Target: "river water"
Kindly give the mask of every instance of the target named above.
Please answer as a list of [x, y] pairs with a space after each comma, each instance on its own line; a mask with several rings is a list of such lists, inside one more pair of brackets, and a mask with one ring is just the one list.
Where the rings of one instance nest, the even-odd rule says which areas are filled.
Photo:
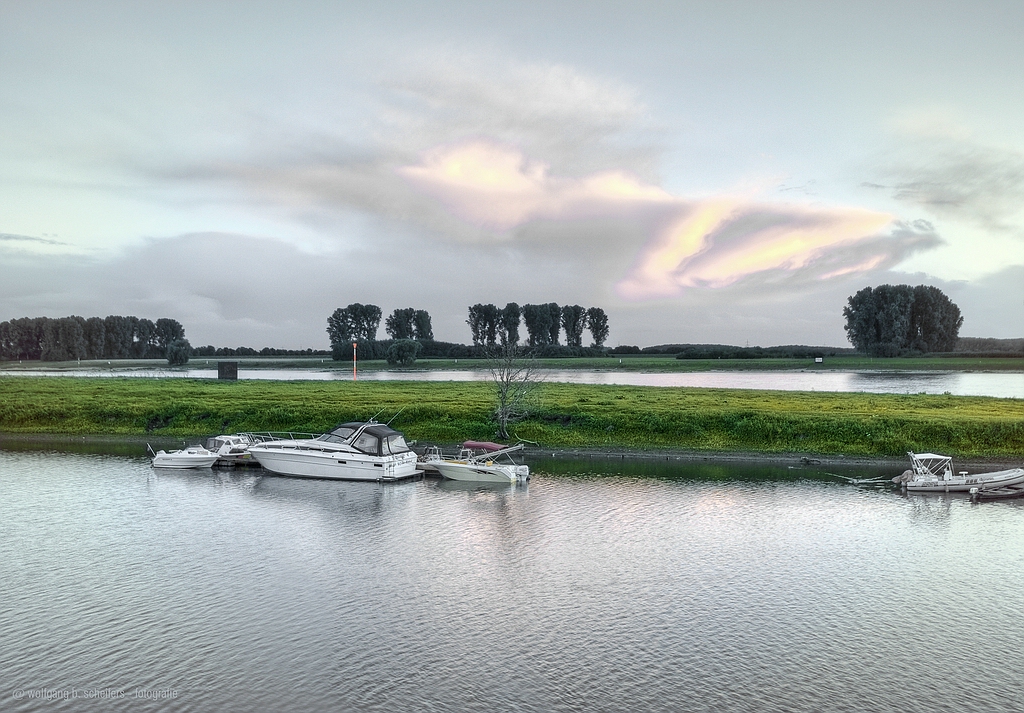
[[[154, 472], [146, 459], [110, 455], [0, 450], [0, 710], [690, 711], [1007, 711], [1024, 709], [1017, 671], [1024, 632], [1024, 507], [1015, 501], [974, 504], [959, 496], [906, 496], [840, 485], [819, 469], [764, 465], [534, 462], [538, 474], [524, 487], [475, 487], [428, 480], [383, 485], [278, 478], [255, 471]], [[580, 471], [622, 472], [595, 478]]]
[[[905, 394], [921, 393], [1024, 398], [1024, 372], [904, 372], [804, 370], [798, 371], [728, 371], [659, 373], [620, 371], [540, 370], [543, 380], [553, 382], [674, 387], [691, 387]], [[171, 369], [32, 371], [11, 371], [3, 373], [37, 376], [157, 377], [217, 378], [216, 370], [194, 368], [182, 370]], [[385, 371], [359, 372], [358, 379], [365, 380], [463, 381], [490, 380], [487, 370]], [[290, 369], [241, 369], [237, 375], [242, 379], [299, 380], [352, 380], [352, 372]]]

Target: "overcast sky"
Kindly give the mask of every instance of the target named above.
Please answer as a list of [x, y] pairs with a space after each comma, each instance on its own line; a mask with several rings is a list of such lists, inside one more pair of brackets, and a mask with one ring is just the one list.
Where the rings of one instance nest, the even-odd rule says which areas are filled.
[[692, 342], [847, 345], [841, 312], [848, 296], [867, 285], [901, 283], [937, 285], [962, 307], [964, 336], [1021, 337], [1024, 326], [1024, 2], [543, 2], [22, 2], [0, 2], [0, 317], [118, 314], [178, 318], [193, 344], [327, 348], [326, 316], [353, 301], [429, 310], [437, 338], [468, 343], [467, 306], [479, 302], [553, 302], [604, 307], [610, 318], [610, 345]]

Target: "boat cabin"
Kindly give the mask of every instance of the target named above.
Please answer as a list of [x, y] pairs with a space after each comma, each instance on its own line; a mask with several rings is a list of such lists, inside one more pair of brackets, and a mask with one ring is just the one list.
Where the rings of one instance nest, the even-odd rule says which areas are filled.
[[336, 443], [344, 443], [368, 455], [380, 456], [395, 455], [411, 451], [404, 438], [403, 434], [383, 424], [350, 422], [338, 425], [328, 433], [316, 439]]
[[207, 439], [206, 445], [206, 449], [212, 452], [220, 452], [221, 449], [226, 447], [230, 451], [243, 451], [251, 444], [251, 440], [239, 435], [223, 435]]

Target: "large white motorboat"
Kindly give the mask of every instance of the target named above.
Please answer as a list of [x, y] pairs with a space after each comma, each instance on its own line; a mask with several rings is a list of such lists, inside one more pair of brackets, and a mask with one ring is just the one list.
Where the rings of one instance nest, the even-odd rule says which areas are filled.
[[[515, 483], [529, 478], [529, 466], [515, 463], [508, 454], [523, 449], [523, 444], [508, 446], [487, 442], [465, 441], [457, 457], [446, 457], [436, 448], [425, 453], [424, 465], [437, 471], [445, 478], [462, 481], [509, 483]], [[498, 458], [506, 458], [499, 462]]]
[[398, 480], [416, 475], [417, 456], [408, 446], [403, 435], [385, 425], [371, 421], [340, 424], [329, 432], [316, 438], [277, 440], [250, 445], [247, 450], [266, 469], [276, 474], [289, 476], [349, 480], [385, 481]]
[[912, 467], [892, 480], [902, 485], [907, 492], [967, 492], [1000, 488], [1024, 482], [1024, 468], [1015, 468], [987, 473], [971, 474], [964, 470], [954, 475], [951, 457], [932, 453], [916, 454], [909, 451]]
[[191, 446], [183, 449], [167, 452], [161, 450], [154, 453], [149, 449], [152, 456], [152, 463], [153, 467], [182, 469], [199, 468], [209, 468], [218, 460], [218, 454], [211, 452], [200, 446]]

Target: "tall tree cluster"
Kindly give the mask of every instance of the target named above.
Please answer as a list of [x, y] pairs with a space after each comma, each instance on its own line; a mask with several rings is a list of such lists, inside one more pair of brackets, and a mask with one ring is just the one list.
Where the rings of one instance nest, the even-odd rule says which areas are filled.
[[0, 360], [29, 360], [60, 361], [87, 359], [166, 358], [170, 344], [184, 339], [184, 329], [178, 320], [162, 318], [155, 322], [144, 318], [111, 315], [105, 318], [72, 316], [60, 318], [19, 318], [0, 323]]
[[[380, 307], [370, 304], [353, 303], [343, 308], [338, 308], [328, 319], [327, 329], [332, 349], [332, 354], [335, 359], [346, 359], [351, 353], [351, 343], [356, 342], [363, 344], [375, 342], [383, 313]], [[428, 311], [411, 308], [396, 308], [385, 320], [385, 329], [390, 338], [395, 341], [412, 340], [420, 342], [433, 340], [432, 321]], [[368, 353], [373, 357], [374, 349], [372, 345]]]
[[477, 345], [494, 346], [497, 342], [498, 329], [501, 321], [502, 311], [493, 304], [477, 304], [469, 307], [469, 315], [466, 321], [470, 328], [473, 344]]
[[560, 334], [564, 329], [567, 347], [581, 347], [584, 329], [590, 329], [594, 347], [602, 347], [608, 335], [607, 316], [603, 309], [595, 307], [586, 309], [578, 305], [560, 306], [556, 303], [518, 305], [517, 303], [508, 303], [502, 310], [491, 304], [478, 304], [470, 307], [467, 323], [470, 327], [474, 345], [517, 344], [520, 338], [519, 328], [521, 323], [525, 325], [528, 346], [535, 347], [558, 344]]
[[417, 310], [413, 308], [405, 308], [403, 309], [395, 309], [391, 315], [385, 320], [385, 330], [392, 339], [399, 340], [412, 340], [421, 341], [433, 339], [431, 320], [430, 315], [424, 310]]
[[843, 311], [846, 321], [845, 328], [850, 342], [857, 349], [873, 356], [890, 357], [913, 352], [949, 352], [955, 348], [963, 320], [959, 308], [940, 290], [932, 286], [883, 285], [873, 288], [867, 287], [848, 298], [848, 304]]
[[381, 310], [377, 305], [354, 303], [342, 308], [337, 308], [328, 319], [327, 331], [329, 335], [332, 347], [344, 346], [354, 341], [375, 341], [382, 314]]

